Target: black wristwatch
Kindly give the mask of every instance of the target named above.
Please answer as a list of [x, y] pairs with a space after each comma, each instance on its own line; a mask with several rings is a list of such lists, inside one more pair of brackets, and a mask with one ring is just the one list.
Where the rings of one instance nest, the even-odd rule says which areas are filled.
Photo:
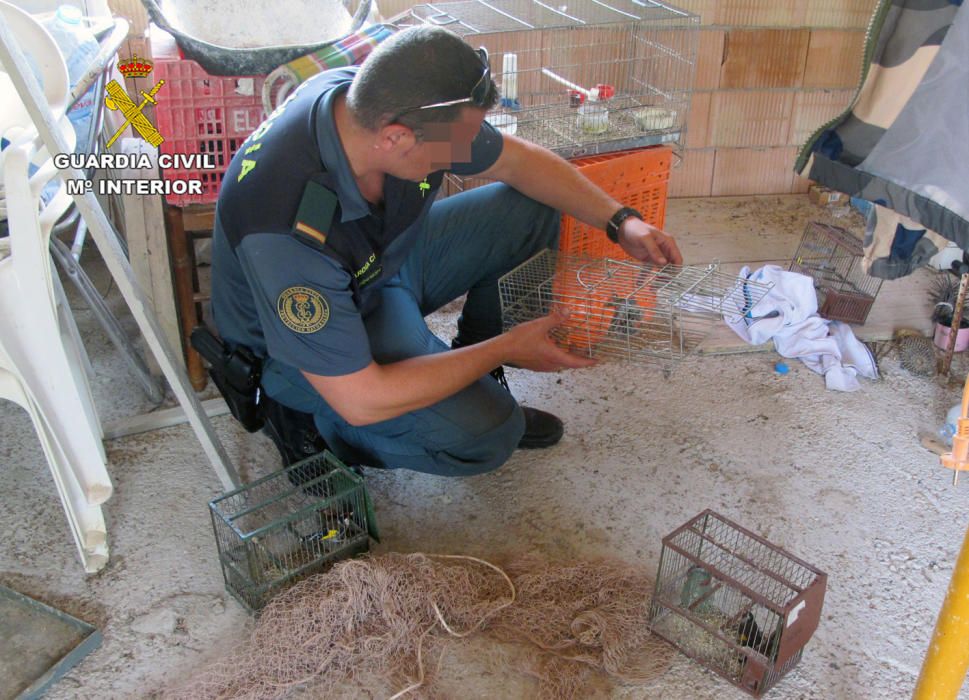
[[621, 225], [627, 218], [632, 217], [642, 220], [643, 218], [642, 214], [634, 208], [628, 207], [623, 207], [616, 211], [608, 222], [605, 229], [607, 237], [614, 243], [618, 243], [618, 238]]

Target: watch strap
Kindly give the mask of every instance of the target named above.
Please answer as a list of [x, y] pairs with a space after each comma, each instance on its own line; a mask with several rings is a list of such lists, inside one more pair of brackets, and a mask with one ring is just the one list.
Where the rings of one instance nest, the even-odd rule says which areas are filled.
[[606, 228], [607, 237], [614, 243], [618, 243], [618, 238], [621, 225], [627, 218], [634, 217], [642, 220], [643, 216], [639, 211], [631, 207], [624, 206], [615, 212], [608, 222]]

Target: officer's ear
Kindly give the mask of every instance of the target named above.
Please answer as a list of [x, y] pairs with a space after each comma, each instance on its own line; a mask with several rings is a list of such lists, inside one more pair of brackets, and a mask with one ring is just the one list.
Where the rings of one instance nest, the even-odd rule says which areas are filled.
[[414, 130], [402, 124], [396, 123], [391, 123], [386, 125], [379, 130], [377, 139], [374, 147], [388, 153], [394, 151], [407, 151], [416, 144], [418, 137]]

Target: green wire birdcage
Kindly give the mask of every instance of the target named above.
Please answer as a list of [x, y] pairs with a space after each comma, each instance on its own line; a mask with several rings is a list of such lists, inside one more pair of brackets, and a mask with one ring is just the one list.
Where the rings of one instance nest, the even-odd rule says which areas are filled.
[[378, 538], [373, 510], [363, 479], [345, 466], [328, 450], [212, 500], [209, 505], [225, 582], [229, 592], [251, 611], [258, 610], [274, 595], [287, 586], [340, 560], [368, 551], [370, 537]]

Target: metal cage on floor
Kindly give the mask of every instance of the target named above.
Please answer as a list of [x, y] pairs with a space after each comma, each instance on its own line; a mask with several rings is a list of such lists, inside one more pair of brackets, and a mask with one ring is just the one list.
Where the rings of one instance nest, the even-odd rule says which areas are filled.
[[650, 612], [651, 630], [692, 658], [756, 697], [766, 692], [800, 661], [804, 647], [819, 624], [826, 585], [826, 574], [709, 509], [665, 537]]
[[558, 344], [576, 354], [598, 358], [628, 360], [657, 365], [667, 372], [698, 348], [721, 320], [738, 318], [748, 313], [768, 292], [772, 285], [751, 282], [721, 271], [716, 263], [703, 266], [658, 266], [632, 261], [574, 255], [546, 250], [509, 272], [498, 281], [505, 329], [546, 315], [558, 306], [568, 309], [571, 318], [552, 333]]
[[806, 227], [796, 253], [788, 270], [812, 277], [818, 296], [818, 314], [824, 318], [857, 324], [864, 324], [879, 291], [883, 280], [868, 275], [862, 267], [863, 253], [861, 242], [850, 232], [842, 228], [812, 221]]
[[274, 595], [301, 578], [321, 570], [334, 562], [368, 550], [370, 533], [376, 531], [372, 507], [362, 478], [348, 469], [332, 453], [325, 452], [297, 463], [211, 501], [210, 510], [226, 587], [250, 611], [258, 610]]
[[419, 25], [438, 25], [455, 32], [476, 48], [483, 45], [489, 52], [492, 71], [502, 97], [499, 107], [489, 114], [488, 120], [500, 130], [546, 147], [568, 158], [671, 142], [682, 142], [694, 80], [700, 17], [653, 0], [609, 0], [565, 5], [548, 4], [535, 0], [466, 0], [459, 2], [420, 4], [389, 21], [397, 28]]

